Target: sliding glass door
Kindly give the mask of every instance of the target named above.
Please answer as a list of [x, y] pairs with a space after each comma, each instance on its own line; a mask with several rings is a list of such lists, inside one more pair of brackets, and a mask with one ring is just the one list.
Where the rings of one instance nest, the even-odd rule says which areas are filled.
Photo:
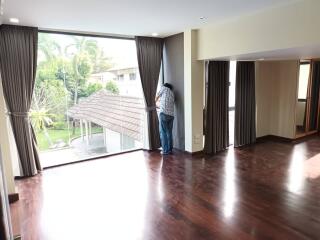
[[42, 166], [45, 167], [67, 163], [109, 154], [141, 148], [144, 131], [144, 102], [136, 54], [136, 48], [134, 40], [128, 39], [116, 39], [46, 33], [39, 33], [38, 67], [31, 113], [31, 117], [37, 138]]

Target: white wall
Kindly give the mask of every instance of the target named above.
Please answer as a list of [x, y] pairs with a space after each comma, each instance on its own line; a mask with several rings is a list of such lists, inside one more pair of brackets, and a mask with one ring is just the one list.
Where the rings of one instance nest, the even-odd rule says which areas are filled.
[[319, 15], [320, 4], [320, 0], [303, 0], [291, 5], [256, 13], [256, 14], [235, 19], [218, 25], [206, 26], [198, 30], [198, 59], [208, 59], [239, 55], [244, 54], [306, 46], [319, 46], [320, 42], [320, 31], [318, 31], [318, 26], [320, 22], [320, 13]]
[[184, 37], [182, 33], [165, 38], [164, 40], [163, 63], [164, 77], [164, 81], [173, 85], [173, 89], [175, 97], [174, 117], [173, 130], [173, 147], [180, 150], [185, 150], [185, 128], [184, 121], [185, 123], [184, 114]]
[[14, 175], [19, 175], [18, 154], [16, 148], [16, 144], [13, 135], [8, 117], [6, 114], [6, 108], [3, 93], [1, 81], [0, 82], [0, 127], [1, 125], [0, 134], [0, 138], [1, 152], [4, 165], [4, 169], [8, 190], [9, 194], [16, 192], [14, 181]]
[[184, 101], [185, 117], [185, 150], [189, 152], [195, 152], [203, 150], [203, 100], [204, 92], [203, 88], [204, 82], [204, 68], [203, 61], [197, 61], [197, 30], [188, 30], [184, 32], [184, 95], [185, 103]]
[[299, 61], [265, 61], [256, 63], [256, 95], [257, 117], [257, 137], [268, 135], [274, 135], [293, 139], [295, 136], [295, 123], [296, 113], [297, 91], [298, 73], [299, 65]]

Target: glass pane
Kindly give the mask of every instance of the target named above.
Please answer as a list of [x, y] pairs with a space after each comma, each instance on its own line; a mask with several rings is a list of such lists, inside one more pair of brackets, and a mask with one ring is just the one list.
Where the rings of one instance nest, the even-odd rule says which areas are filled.
[[234, 144], [234, 125], [235, 111], [233, 110], [229, 110], [229, 144], [232, 145]]
[[36, 83], [32, 107], [32, 120], [34, 125], [41, 154], [42, 165], [45, 167], [133, 149], [141, 148], [144, 130], [144, 104], [141, 83], [138, 68], [135, 41], [129, 40], [76, 36], [57, 34], [39, 33], [39, 53]]
[[300, 65], [299, 78], [299, 86], [298, 95], [298, 99], [305, 99], [307, 98], [307, 94], [308, 84], [310, 68], [310, 64], [302, 64]]
[[229, 80], [229, 143], [230, 145], [234, 144], [234, 121], [235, 109], [234, 111], [235, 105], [235, 94], [236, 76], [236, 61], [230, 61]]
[[235, 93], [236, 75], [236, 61], [230, 61], [229, 79], [229, 107], [234, 107], [235, 105]]

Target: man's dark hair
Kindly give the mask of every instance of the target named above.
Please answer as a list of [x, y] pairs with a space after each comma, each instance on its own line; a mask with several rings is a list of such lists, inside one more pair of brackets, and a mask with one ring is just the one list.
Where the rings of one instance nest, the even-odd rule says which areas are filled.
[[173, 86], [172, 85], [168, 83], [164, 83], [163, 86], [169, 88], [171, 91], [173, 88]]

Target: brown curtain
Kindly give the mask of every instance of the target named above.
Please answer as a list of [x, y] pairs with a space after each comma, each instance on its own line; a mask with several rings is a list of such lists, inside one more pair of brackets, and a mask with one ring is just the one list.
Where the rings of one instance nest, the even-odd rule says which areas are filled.
[[207, 84], [206, 97], [205, 132], [205, 141], [204, 152], [208, 154], [213, 154], [219, 151], [224, 150], [228, 147], [229, 143], [229, 118], [228, 114], [229, 96], [229, 62], [223, 61], [211, 61], [207, 64], [206, 71]]
[[237, 62], [236, 75], [236, 90], [235, 113], [235, 131], [234, 146], [237, 147], [253, 143], [256, 141], [256, 121], [255, 98], [255, 62], [243, 62]]
[[29, 118], [29, 113], [33, 92], [35, 80], [37, 61], [38, 28], [6, 25], [2, 25], [0, 28], [0, 68], [4, 95], [7, 105], [16, 142], [20, 160], [21, 172], [22, 176], [32, 176], [38, 173], [38, 170], [41, 170], [35, 137]]
[[155, 98], [157, 89], [160, 71], [162, 59], [163, 45], [163, 40], [158, 38], [142, 37], [136, 37], [137, 55], [141, 80], [146, 103], [147, 116], [148, 122], [149, 144], [150, 150], [154, 150], [160, 148], [160, 139], [158, 118], [156, 110]]
[[320, 61], [312, 61], [312, 81], [311, 92], [310, 115], [309, 130], [317, 130], [317, 128], [319, 124], [318, 113], [319, 101], [320, 81]]

